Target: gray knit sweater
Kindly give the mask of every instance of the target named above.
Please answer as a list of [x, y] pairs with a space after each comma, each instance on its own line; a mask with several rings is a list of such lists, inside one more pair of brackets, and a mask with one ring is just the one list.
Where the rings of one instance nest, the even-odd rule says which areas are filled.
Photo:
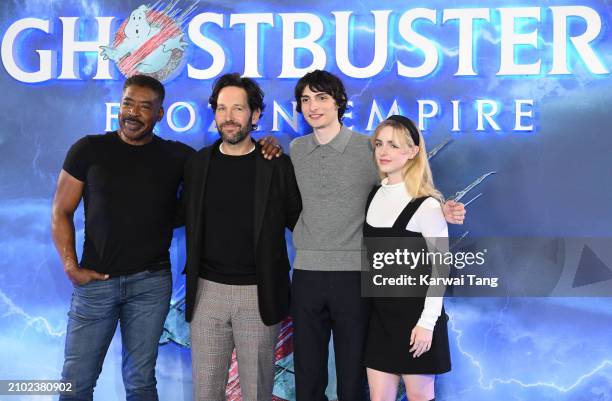
[[303, 203], [303, 209], [293, 233], [293, 241], [296, 251], [294, 269], [328, 271], [360, 271], [361, 264], [362, 227], [364, 222], [367, 197], [372, 188], [379, 180], [370, 143], [368, 137], [350, 130], [342, 125], [340, 133], [326, 145], [320, 145], [313, 133], [294, 139], [290, 146], [290, 153]]

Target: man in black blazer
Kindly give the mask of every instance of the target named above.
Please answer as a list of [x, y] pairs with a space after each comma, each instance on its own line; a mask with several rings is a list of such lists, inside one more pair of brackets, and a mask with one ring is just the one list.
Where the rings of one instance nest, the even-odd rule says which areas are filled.
[[285, 228], [293, 229], [301, 211], [302, 204], [291, 160], [285, 155], [268, 161], [262, 154], [260, 146], [253, 141], [250, 134], [255, 127], [264, 108], [262, 91], [253, 80], [234, 74], [226, 74], [217, 80], [209, 100], [221, 138], [213, 145], [194, 154], [185, 166], [184, 189], [187, 252], [186, 275], [186, 320], [190, 322], [192, 349], [194, 394], [196, 400], [224, 401], [231, 353], [236, 348], [242, 395], [245, 401], [271, 400], [274, 374], [274, 349], [280, 323], [289, 313], [289, 274], [290, 268], [285, 239]]

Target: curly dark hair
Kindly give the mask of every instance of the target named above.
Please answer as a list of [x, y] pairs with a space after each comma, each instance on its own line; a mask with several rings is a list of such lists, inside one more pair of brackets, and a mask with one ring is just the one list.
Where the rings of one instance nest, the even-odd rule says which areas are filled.
[[209, 102], [214, 112], [217, 108], [217, 102], [220, 91], [224, 88], [229, 86], [238, 87], [244, 89], [247, 94], [248, 104], [251, 111], [259, 110], [262, 116], [265, 105], [263, 101], [264, 96], [264, 92], [254, 80], [246, 77], [242, 77], [237, 73], [229, 73], [219, 77], [214, 83], [212, 93], [209, 98]]
[[296, 110], [301, 113], [301, 97], [305, 88], [308, 87], [315, 92], [324, 92], [331, 96], [335, 101], [338, 107], [338, 119], [340, 122], [347, 108], [347, 97], [345, 88], [341, 80], [336, 76], [327, 71], [321, 70], [315, 70], [308, 73], [298, 80], [294, 91], [296, 103], [297, 103]]

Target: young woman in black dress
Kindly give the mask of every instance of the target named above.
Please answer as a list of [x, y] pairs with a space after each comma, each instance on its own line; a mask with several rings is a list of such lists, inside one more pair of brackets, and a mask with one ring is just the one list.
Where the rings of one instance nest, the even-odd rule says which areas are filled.
[[[371, 401], [396, 401], [399, 381], [403, 379], [409, 401], [429, 401], [435, 398], [434, 387], [435, 375], [450, 371], [450, 359], [446, 318], [441, 297], [428, 296], [420, 298], [373, 298], [365, 356]], [[374, 188], [368, 200], [364, 237], [415, 237], [447, 242], [448, 229], [440, 204], [442, 197], [439, 191], [435, 189], [422, 135], [411, 120], [402, 116], [391, 116], [379, 125], [372, 136], [374, 155], [382, 180], [381, 185]]]

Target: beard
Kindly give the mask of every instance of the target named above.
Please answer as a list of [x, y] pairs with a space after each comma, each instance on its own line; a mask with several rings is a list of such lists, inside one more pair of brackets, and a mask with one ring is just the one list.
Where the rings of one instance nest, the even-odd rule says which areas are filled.
[[[235, 122], [230, 122], [222, 123], [219, 127], [219, 132], [223, 141], [233, 145], [237, 144], [244, 140], [248, 136], [251, 131], [251, 126], [242, 126]], [[235, 126], [239, 128], [233, 133], [227, 133], [224, 129], [227, 125], [231, 126]]]

